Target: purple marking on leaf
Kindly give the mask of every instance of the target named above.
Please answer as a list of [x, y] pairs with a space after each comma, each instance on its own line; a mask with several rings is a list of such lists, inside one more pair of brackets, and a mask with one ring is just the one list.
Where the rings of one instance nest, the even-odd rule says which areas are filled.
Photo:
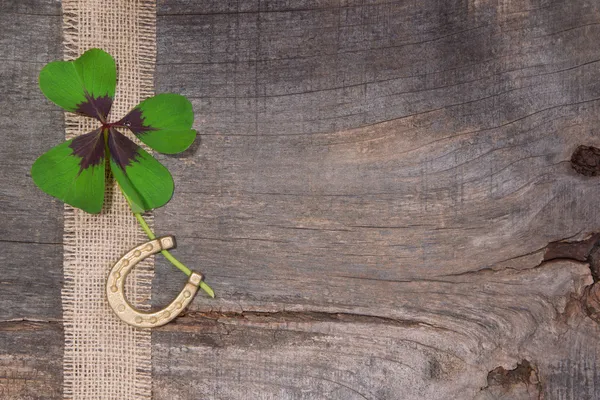
[[134, 162], [139, 155], [139, 151], [140, 147], [124, 135], [113, 128], [109, 129], [108, 147], [112, 158], [119, 167], [124, 171], [127, 166]]
[[101, 128], [79, 136], [72, 140], [69, 146], [73, 151], [72, 154], [81, 157], [80, 164], [80, 173], [91, 166], [98, 165], [102, 163], [105, 156], [105, 147]]
[[150, 126], [144, 125], [144, 120], [142, 111], [136, 108], [130, 112], [115, 125], [126, 127], [130, 129], [134, 134], [139, 135], [152, 130], [157, 130]]
[[113, 99], [107, 95], [95, 98], [94, 98], [86, 94], [87, 101], [81, 103], [77, 105], [75, 112], [81, 114], [94, 118], [98, 119], [102, 122], [105, 122], [108, 115], [110, 111], [112, 105]]

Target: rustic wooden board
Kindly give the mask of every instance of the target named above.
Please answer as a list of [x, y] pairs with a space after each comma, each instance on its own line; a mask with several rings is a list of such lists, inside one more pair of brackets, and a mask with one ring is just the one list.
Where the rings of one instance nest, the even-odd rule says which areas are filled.
[[[590, 393], [593, 399], [600, 395], [597, 387], [579, 383], [568, 385], [576, 372], [594, 381], [597, 377], [594, 367], [578, 362], [597, 359], [597, 337], [580, 336], [578, 341], [558, 339], [556, 330], [568, 335], [597, 332], [597, 327], [586, 318], [565, 310], [570, 294], [578, 294], [584, 284], [589, 284], [589, 271], [584, 264], [558, 261], [538, 269], [489, 272], [450, 278], [444, 281], [386, 285], [378, 291], [375, 283], [368, 288], [374, 293], [374, 301], [384, 302], [384, 294], [394, 292], [405, 311], [410, 309], [411, 316], [371, 316], [357, 311], [344, 313], [299, 311], [265, 312], [195, 313], [154, 334], [155, 397], [164, 399], [217, 398], [275, 398], [298, 399], [326, 398], [345, 399], [490, 399], [503, 389], [487, 385], [488, 372], [501, 365], [509, 369], [524, 359], [531, 362], [543, 383], [542, 390], [552, 398], [570, 398], [553, 396], [552, 391], [572, 390], [576, 393]], [[542, 391], [527, 377], [525, 386], [536, 400]], [[582, 324], [574, 333], [567, 324]], [[519, 385], [506, 391], [514, 395]], [[379, 315], [387, 315], [385, 305]], [[545, 381], [549, 375], [556, 381]]]
[[[157, 91], [178, 91], [191, 98], [198, 113], [196, 128], [202, 133], [200, 144], [183, 156], [162, 158], [176, 176], [177, 191], [172, 203], [156, 213], [157, 230], [177, 235], [181, 259], [205, 272], [218, 295], [218, 300], [196, 299], [188, 318], [154, 333], [156, 399], [224, 398], [331, 399], [524, 398], [600, 398], [596, 369], [598, 329], [574, 299], [592, 281], [586, 266], [575, 262], [542, 263], [549, 242], [583, 239], [598, 230], [598, 181], [575, 173], [568, 161], [579, 144], [598, 146], [599, 68], [600, 10], [595, 2], [439, 2], [435, 1], [311, 2], [191, 2], [182, 0], [159, 3]], [[156, 305], [167, 303], [184, 281], [172, 268], [160, 262], [154, 292]]]
[[56, 322], [42, 321], [37, 322], [25, 321], [18, 321], [10, 322], [2, 321], [0, 325], [0, 397], [4, 400], [35, 400], [62, 399], [62, 374], [63, 336], [62, 325]]
[[[198, 144], [181, 156], [158, 156], [172, 170], [178, 188], [170, 205], [155, 212], [157, 233], [171, 233], [177, 236], [181, 260], [205, 273], [218, 295], [213, 301], [200, 294], [185, 317], [153, 333], [154, 399], [437, 399], [600, 399], [600, 328], [592, 318], [597, 298], [591, 295], [592, 274], [586, 262], [593, 262], [598, 236], [581, 243], [600, 228], [598, 178], [581, 176], [570, 167], [571, 154], [580, 145], [600, 147], [598, 132], [600, 109], [600, 5], [593, 1], [348, 2], [308, 1], [228, 1], [198, 2], [159, 0], [157, 91], [174, 91], [190, 96], [197, 112]], [[37, 73], [44, 63], [61, 57], [60, 5], [53, 1], [0, 1], [0, 135], [0, 219], [0, 397], [11, 399], [61, 399], [62, 336], [60, 298], [62, 271], [62, 205], [39, 193], [28, 178], [29, 166], [40, 153], [64, 138], [62, 113], [43, 99], [37, 87]], [[159, 259], [153, 295], [156, 306], [167, 303], [186, 278]], [[550, 244], [561, 239], [581, 244], [575, 246]]]
[[32, 182], [29, 171], [34, 160], [47, 149], [59, 143], [64, 137], [63, 113], [46, 100], [38, 88], [38, 73], [45, 63], [62, 57], [60, 4], [50, 1], [1, 1], [0, 6], [0, 108], [0, 132], [2, 140], [0, 147], [0, 222], [0, 263], [2, 270], [0, 281], [0, 320], [15, 318], [51, 318], [56, 319], [61, 317], [60, 293], [62, 278], [62, 204], [39, 191]]
[[60, 3], [52, 1], [0, 1], [0, 110], [0, 164], [2, 168], [0, 175], [0, 333], [0, 398], [9, 400], [34, 399], [62, 399], [62, 363], [63, 343], [60, 294], [62, 283], [62, 204], [43, 195], [34, 187], [29, 174], [31, 163], [46, 149], [58, 143], [64, 136], [62, 113], [44, 99], [38, 88], [37, 77], [40, 68], [47, 62], [62, 57]]

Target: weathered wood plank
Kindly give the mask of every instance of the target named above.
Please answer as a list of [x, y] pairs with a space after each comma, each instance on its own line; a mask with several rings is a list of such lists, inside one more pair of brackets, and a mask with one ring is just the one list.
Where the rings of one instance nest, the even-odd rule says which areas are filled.
[[38, 87], [38, 73], [45, 63], [62, 57], [62, 44], [60, 4], [52, 1], [0, 1], [0, 103], [0, 135], [2, 139], [0, 146], [0, 221], [0, 267], [2, 271], [0, 282], [0, 321], [18, 318], [51, 319], [61, 319], [60, 293], [62, 278], [62, 204], [39, 191], [32, 182], [29, 171], [34, 160], [46, 150], [62, 141], [64, 137], [63, 113], [44, 98]]
[[8, 400], [62, 399], [62, 367], [63, 337], [61, 324], [62, 312], [60, 297], [62, 282], [62, 204], [39, 192], [31, 180], [29, 170], [35, 158], [64, 139], [63, 113], [45, 100], [38, 88], [37, 77], [40, 69], [45, 63], [62, 57], [60, 2], [37, 0], [16, 1], [0, 0], [0, 143], [0, 273], [0, 398]]
[[[226, 270], [246, 279], [250, 269], [256, 281], [273, 273], [310, 275], [327, 265], [327, 274], [346, 271], [378, 279], [406, 279], [418, 276], [436, 276], [489, 267], [537, 251], [527, 265], [541, 262], [542, 250], [548, 242], [593, 230], [597, 215], [591, 202], [598, 185], [573, 173], [566, 162], [576, 142], [597, 142], [593, 135], [598, 107], [592, 96], [552, 106], [557, 96], [541, 96], [532, 89], [574, 97], [564, 80], [574, 80], [588, 91], [592, 89], [596, 71], [575, 64], [584, 57], [593, 60], [596, 54], [588, 47], [590, 33], [567, 51], [563, 39], [556, 45], [552, 36], [537, 38], [540, 45], [523, 55], [499, 54], [493, 71], [463, 62], [461, 73], [488, 73], [478, 94], [487, 96], [419, 116], [400, 116], [394, 121], [360, 129], [311, 135], [311, 128], [290, 137], [280, 123], [266, 118], [267, 111], [252, 108], [258, 122], [280, 128], [280, 134], [272, 136], [255, 126], [250, 129], [228, 123], [217, 109], [199, 106], [203, 145], [185, 160], [165, 158], [180, 183], [175, 199], [159, 221], [167, 228], [175, 210], [185, 210], [185, 225], [173, 218], [171, 231], [179, 233], [182, 252], [198, 253], [209, 272]], [[201, 66], [222, 61], [202, 61], [202, 50], [227, 47], [235, 54], [229, 64], [239, 65], [237, 48], [228, 42], [253, 39], [226, 18], [263, 18], [250, 8], [240, 17], [230, 9], [185, 9], [177, 16], [177, 5], [166, 6], [166, 15], [159, 19], [161, 51], [157, 81], [160, 90], [179, 88], [193, 97], [195, 91], [212, 100], [219, 98], [219, 90], [233, 90], [240, 74], [218, 67], [207, 79]], [[590, 17], [584, 4], [565, 12], [566, 3], [557, 3], [552, 7], [520, 13], [515, 10], [495, 10], [498, 18], [489, 24], [488, 47], [508, 48], [515, 35], [536, 35], [555, 26], [540, 26], [545, 20], [565, 18], [567, 26]], [[306, 27], [295, 19], [315, 17], [325, 12], [381, 13], [377, 7], [320, 7], [299, 6], [298, 16], [292, 11], [274, 12], [278, 5], [269, 3], [264, 14], [282, 14], [277, 23], [266, 24], [263, 29], [281, 37]], [[532, 79], [530, 89], [500, 94], [488, 82], [499, 77], [509, 85]], [[550, 58], [550, 63], [514, 70], [505, 62], [519, 57]], [[256, 57], [293, 51], [268, 35]], [[248, 96], [226, 97], [224, 112], [243, 121], [253, 119], [234, 107]], [[462, 33], [439, 44], [460, 46], [450, 53], [455, 59], [468, 40], [475, 49], [477, 39]], [[466, 95], [473, 96], [469, 83], [435, 89], [452, 97], [452, 102]], [[291, 76], [294, 65], [260, 72], [267, 77], [255, 83], [262, 89], [278, 75]], [[450, 107], [463, 112], [483, 107], [476, 124], [446, 110]], [[476, 15], [456, 6], [438, 12], [460, 16], [467, 26]], [[487, 111], [490, 96], [480, 90], [491, 92], [493, 97], [509, 98]], [[563, 213], [563, 204], [577, 200], [577, 212]], [[415, 92], [437, 99], [438, 95], [423, 85]], [[390, 88], [404, 87], [402, 80], [384, 80]], [[310, 109], [329, 110], [330, 103], [325, 99]], [[260, 292], [243, 278], [243, 291]], [[203, 62], [180, 64], [193, 54]], [[374, 57], [368, 68], [379, 69], [378, 58]], [[393, 16], [401, 21], [411, 15], [397, 13]], [[225, 132], [215, 125], [220, 121], [229, 127]], [[212, 35], [201, 35], [195, 30], [209, 29]], [[524, 102], [523, 107], [505, 107], [510, 103]], [[372, 94], [386, 99], [386, 89]], [[563, 93], [551, 90], [556, 85], [564, 86]], [[434, 21], [422, 20], [419, 26], [430, 26]], [[520, 28], [505, 34], [506, 25]], [[286, 119], [273, 108], [271, 114]], [[566, 72], [560, 66], [571, 63]], [[329, 75], [337, 75], [333, 65]], [[400, 65], [411, 65], [410, 58]], [[308, 73], [299, 80], [311, 79]], [[212, 86], [199, 79], [211, 80]]]
[[[278, 3], [267, 3], [264, 14], [248, 9], [237, 15], [232, 9], [190, 8], [170, 3], [159, 20], [159, 61], [157, 79], [158, 91], [177, 90], [191, 97], [200, 115], [197, 127], [203, 135], [200, 147], [183, 159], [163, 157], [176, 176], [178, 190], [169, 208], [157, 214], [158, 226], [177, 234], [184, 259], [197, 258], [210, 276], [234, 278], [234, 292], [260, 294], [269, 283], [289, 294], [273, 277], [349, 276], [373, 279], [398, 280], [447, 275], [498, 266], [529, 253], [528, 266], [539, 264], [546, 243], [592, 232], [599, 223], [594, 200], [599, 186], [575, 173], [567, 162], [574, 147], [581, 142], [597, 144], [598, 72], [593, 63], [600, 55], [591, 44], [599, 34], [583, 1], [578, 8], [564, 2], [529, 12], [494, 7], [484, 2], [472, 10], [459, 3], [420, 2], [413, 5], [387, 2], [383, 5], [335, 7], [330, 4], [297, 6], [301, 11], [276, 11]], [[340, 73], [338, 64], [329, 62], [325, 38], [289, 42], [288, 38], [305, 37], [313, 25], [326, 26], [325, 20], [338, 21], [328, 32], [343, 44], [344, 16], [358, 14], [356, 26], [388, 32], [394, 41], [383, 47], [369, 32], [358, 35], [356, 53], [367, 59], [360, 84], [371, 88], [365, 101], [378, 111], [389, 108], [385, 118], [358, 122], [351, 126], [380, 123], [350, 130], [320, 129], [320, 122], [334, 118], [333, 103], [341, 100], [347, 111], [361, 105], [362, 99], [315, 96], [314, 89], [292, 88], [278, 80], [315, 83], [322, 76], [300, 68], [304, 61], [325, 66], [327, 85], [344, 86], [333, 78]], [[250, 63], [255, 69], [252, 92], [239, 92], [237, 87], [248, 80], [244, 66]], [[423, 72], [408, 83], [405, 77], [407, 68]], [[451, 35], [439, 15], [453, 16]], [[438, 27], [443, 30], [440, 41], [431, 37]], [[296, 129], [287, 127], [296, 117], [302, 122]], [[251, 52], [239, 42], [256, 42]], [[570, 203], [576, 203], [572, 213], [562, 212]], [[535, 43], [520, 52], [518, 43]], [[407, 24], [415, 29], [394, 30]], [[477, 34], [468, 29], [483, 25]], [[312, 291], [319, 298], [323, 287]]]
[[0, 322], [0, 397], [4, 400], [39, 400], [62, 399], [62, 372], [63, 336], [62, 325], [58, 323], [18, 321], [12, 322]]
[[2, 275], [0, 279], [0, 321], [25, 318], [35, 320], [39, 319], [60, 321], [62, 317], [61, 290], [63, 280], [62, 265], [62, 244], [45, 244], [0, 242], [0, 264], [2, 271]]
[[[583, 313], [569, 313], [566, 307], [571, 295], [580, 295], [583, 287], [590, 283], [589, 269], [581, 263], [555, 262], [536, 269], [481, 272], [448, 279], [444, 282], [413, 282], [397, 289], [396, 295], [406, 297], [399, 300], [411, 313], [388, 318], [357, 315], [356, 311], [343, 314], [328, 312], [296, 312], [194, 313], [154, 333], [155, 399], [228, 398], [309, 399], [314, 398], [349, 399], [435, 399], [484, 399], [498, 388], [487, 387], [488, 372], [501, 365], [508, 369], [525, 357], [545, 377], [554, 376], [566, 383], [574, 369], [583, 369], [580, 360], [595, 359], [600, 351], [596, 336], [563, 343], [556, 335], [557, 326], [565, 335], [578, 335], [582, 330], [569, 328], [568, 324], [587, 323], [586, 332], [597, 334], [600, 330]], [[592, 394], [591, 399], [600, 396], [600, 389], [592, 385], [573, 385], [575, 390]], [[562, 398], [549, 393], [562, 385], [554, 383], [536, 389], [536, 400], [542, 390], [552, 398]], [[586, 347], [588, 354], [572, 353], [575, 344]], [[594, 381], [596, 374], [591, 367], [584, 373]], [[420, 300], [422, 304], [409, 304], [408, 297]], [[439, 292], [428, 292], [428, 288], [436, 288]], [[373, 288], [374, 297], [380, 294]]]
[[[597, 326], [581, 311], [565, 317], [561, 305], [592, 281], [581, 264], [541, 264], [548, 243], [565, 239], [580, 240], [599, 230], [600, 218], [595, 203], [600, 188], [597, 180], [578, 175], [569, 165], [571, 154], [580, 144], [600, 146], [597, 132], [600, 98], [597, 40], [600, 36], [598, 5], [591, 1], [515, 2], [277, 2], [192, 2], [162, 1], [159, 10], [157, 91], [178, 91], [193, 99], [201, 143], [183, 156], [161, 158], [174, 173], [177, 187], [173, 201], [155, 214], [158, 231], [177, 235], [181, 259], [205, 272], [220, 298], [195, 300], [190, 321], [155, 333], [155, 398], [243, 398], [248, 392], [268, 398], [538, 398], [597, 398], [598, 377], [591, 370], [598, 353]], [[159, 263], [154, 290], [156, 304], [165, 304], [184, 280], [165, 263]], [[412, 340], [448, 354], [434, 370], [451, 371], [440, 378], [432, 377], [428, 352], [417, 347], [408, 353], [399, 343]], [[383, 342], [396, 365], [368, 364], [369, 354], [379, 351]], [[374, 329], [363, 318], [412, 322], [415, 326]], [[509, 370], [524, 360], [531, 364], [502, 380], [499, 367]], [[325, 322], [310, 320], [315, 315], [348, 315], [346, 322], [333, 317]], [[573, 284], [562, 274], [575, 272], [587, 283]], [[205, 317], [224, 314], [205, 328]], [[530, 377], [521, 380], [519, 371], [531, 371]], [[497, 287], [508, 275], [515, 279]], [[248, 325], [248, 314], [259, 321]], [[446, 338], [434, 334], [442, 327]], [[456, 370], [451, 357], [460, 359]], [[195, 383], [182, 389], [181, 382]]]
[[[181, 157], [160, 157], [173, 172], [178, 187], [173, 202], [156, 213], [157, 231], [177, 235], [181, 259], [206, 273], [220, 298], [196, 300], [188, 316], [154, 334], [155, 399], [263, 397], [282, 399], [334, 398], [505, 398], [592, 399], [600, 397], [598, 325], [587, 316], [582, 291], [591, 281], [589, 269], [581, 262], [542, 262], [547, 243], [563, 239], [579, 240], [600, 229], [595, 203], [599, 189], [598, 180], [576, 174], [567, 163], [578, 144], [600, 146], [597, 133], [600, 90], [597, 69], [600, 10], [595, 2], [581, 0], [544, 3], [498, 2], [204, 2], [168, 1], [159, 3], [159, 47], [157, 91], [177, 91], [191, 97], [198, 114], [199, 145]], [[37, 70], [61, 54], [59, 5], [50, 1], [0, 2], [0, 103], [7, 112], [0, 115], [0, 155], [5, 171], [0, 177], [1, 254], [0, 331], [1, 393], [17, 398], [60, 398], [62, 341], [60, 314], [62, 206], [36, 191], [26, 174], [36, 156], [63, 138], [62, 114], [42, 99], [36, 85]], [[154, 287], [156, 304], [167, 302], [184, 278], [162, 262]]]

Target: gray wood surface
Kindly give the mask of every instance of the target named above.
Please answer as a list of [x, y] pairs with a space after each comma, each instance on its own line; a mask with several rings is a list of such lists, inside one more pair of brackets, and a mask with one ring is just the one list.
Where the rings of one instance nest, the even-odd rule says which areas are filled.
[[[159, 0], [157, 90], [182, 93], [193, 101], [200, 141], [180, 156], [159, 156], [176, 178], [174, 200], [156, 213], [156, 232], [177, 236], [177, 255], [191, 267], [202, 271], [218, 294], [214, 301], [200, 295], [185, 316], [153, 333], [154, 399], [599, 399], [600, 299], [588, 264], [595, 268], [598, 235], [584, 241], [600, 230], [598, 177], [580, 175], [570, 165], [571, 154], [581, 145], [599, 147], [600, 75], [600, 5], [595, 1], [380, 1], [242, 1], [199, 2]], [[1, 141], [0, 244], [0, 394], [9, 399], [60, 398], [62, 339], [60, 317], [62, 206], [37, 191], [26, 175], [35, 157], [63, 137], [62, 114], [41, 97], [35, 79], [44, 62], [61, 57], [60, 4], [50, 1], [21, 2], [0, 0], [0, 123]], [[152, 297], [156, 307], [167, 303], [186, 279], [160, 259]]]
[[37, 78], [39, 71], [45, 63], [62, 57], [60, 3], [52, 1], [12, 1], [0, 0], [0, 165], [0, 310], [0, 398], [9, 400], [62, 399], [62, 369], [63, 337], [61, 321], [62, 313], [60, 295], [62, 280], [62, 204], [39, 192], [31, 181], [29, 171], [34, 159], [48, 148], [57, 144], [65, 137], [62, 112], [45, 100], [38, 88]]

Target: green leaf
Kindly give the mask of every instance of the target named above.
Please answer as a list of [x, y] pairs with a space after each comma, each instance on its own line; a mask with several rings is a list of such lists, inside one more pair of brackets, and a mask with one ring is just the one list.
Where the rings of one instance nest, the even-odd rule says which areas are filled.
[[192, 105], [186, 97], [176, 94], [165, 93], [154, 96], [143, 101], [138, 105], [120, 121], [118, 125], [127, 127], [144, 143], [158, 152], [170, 154], [178, 153], [188, 148], [196, 138], [196, 131], [191, 129], [194, 118]]
[[78, 113], [98, 119], [105, 122], [111, 107], [116, 88], [116, 64], [111, 55], [100, 49], [90, 49], [74, 61], [57, 61], [49, 63], [41, 70], [39, 78], [40, 89], [49, 100], [68, 111]]
[[105, 173], [105, 146], [102, 133], [99, 129], [65, 142], [51, 149], [36, 160], [31, 169], [31, 173], [34, 183], [42, 190], [48, 194], [57, 198], [74, 207], [82, 209], [89, 213], [97, 213], [101, 211], [104, 195]]
[[151, 209], [160, 207], [167, 203], [173, 195], [174, 185], [172, 177], [168, 170], [148, 153], [121, 133], [111, 127], [108, 142], [111, 171], [129, 202], [134, 213], [140, 213]]

